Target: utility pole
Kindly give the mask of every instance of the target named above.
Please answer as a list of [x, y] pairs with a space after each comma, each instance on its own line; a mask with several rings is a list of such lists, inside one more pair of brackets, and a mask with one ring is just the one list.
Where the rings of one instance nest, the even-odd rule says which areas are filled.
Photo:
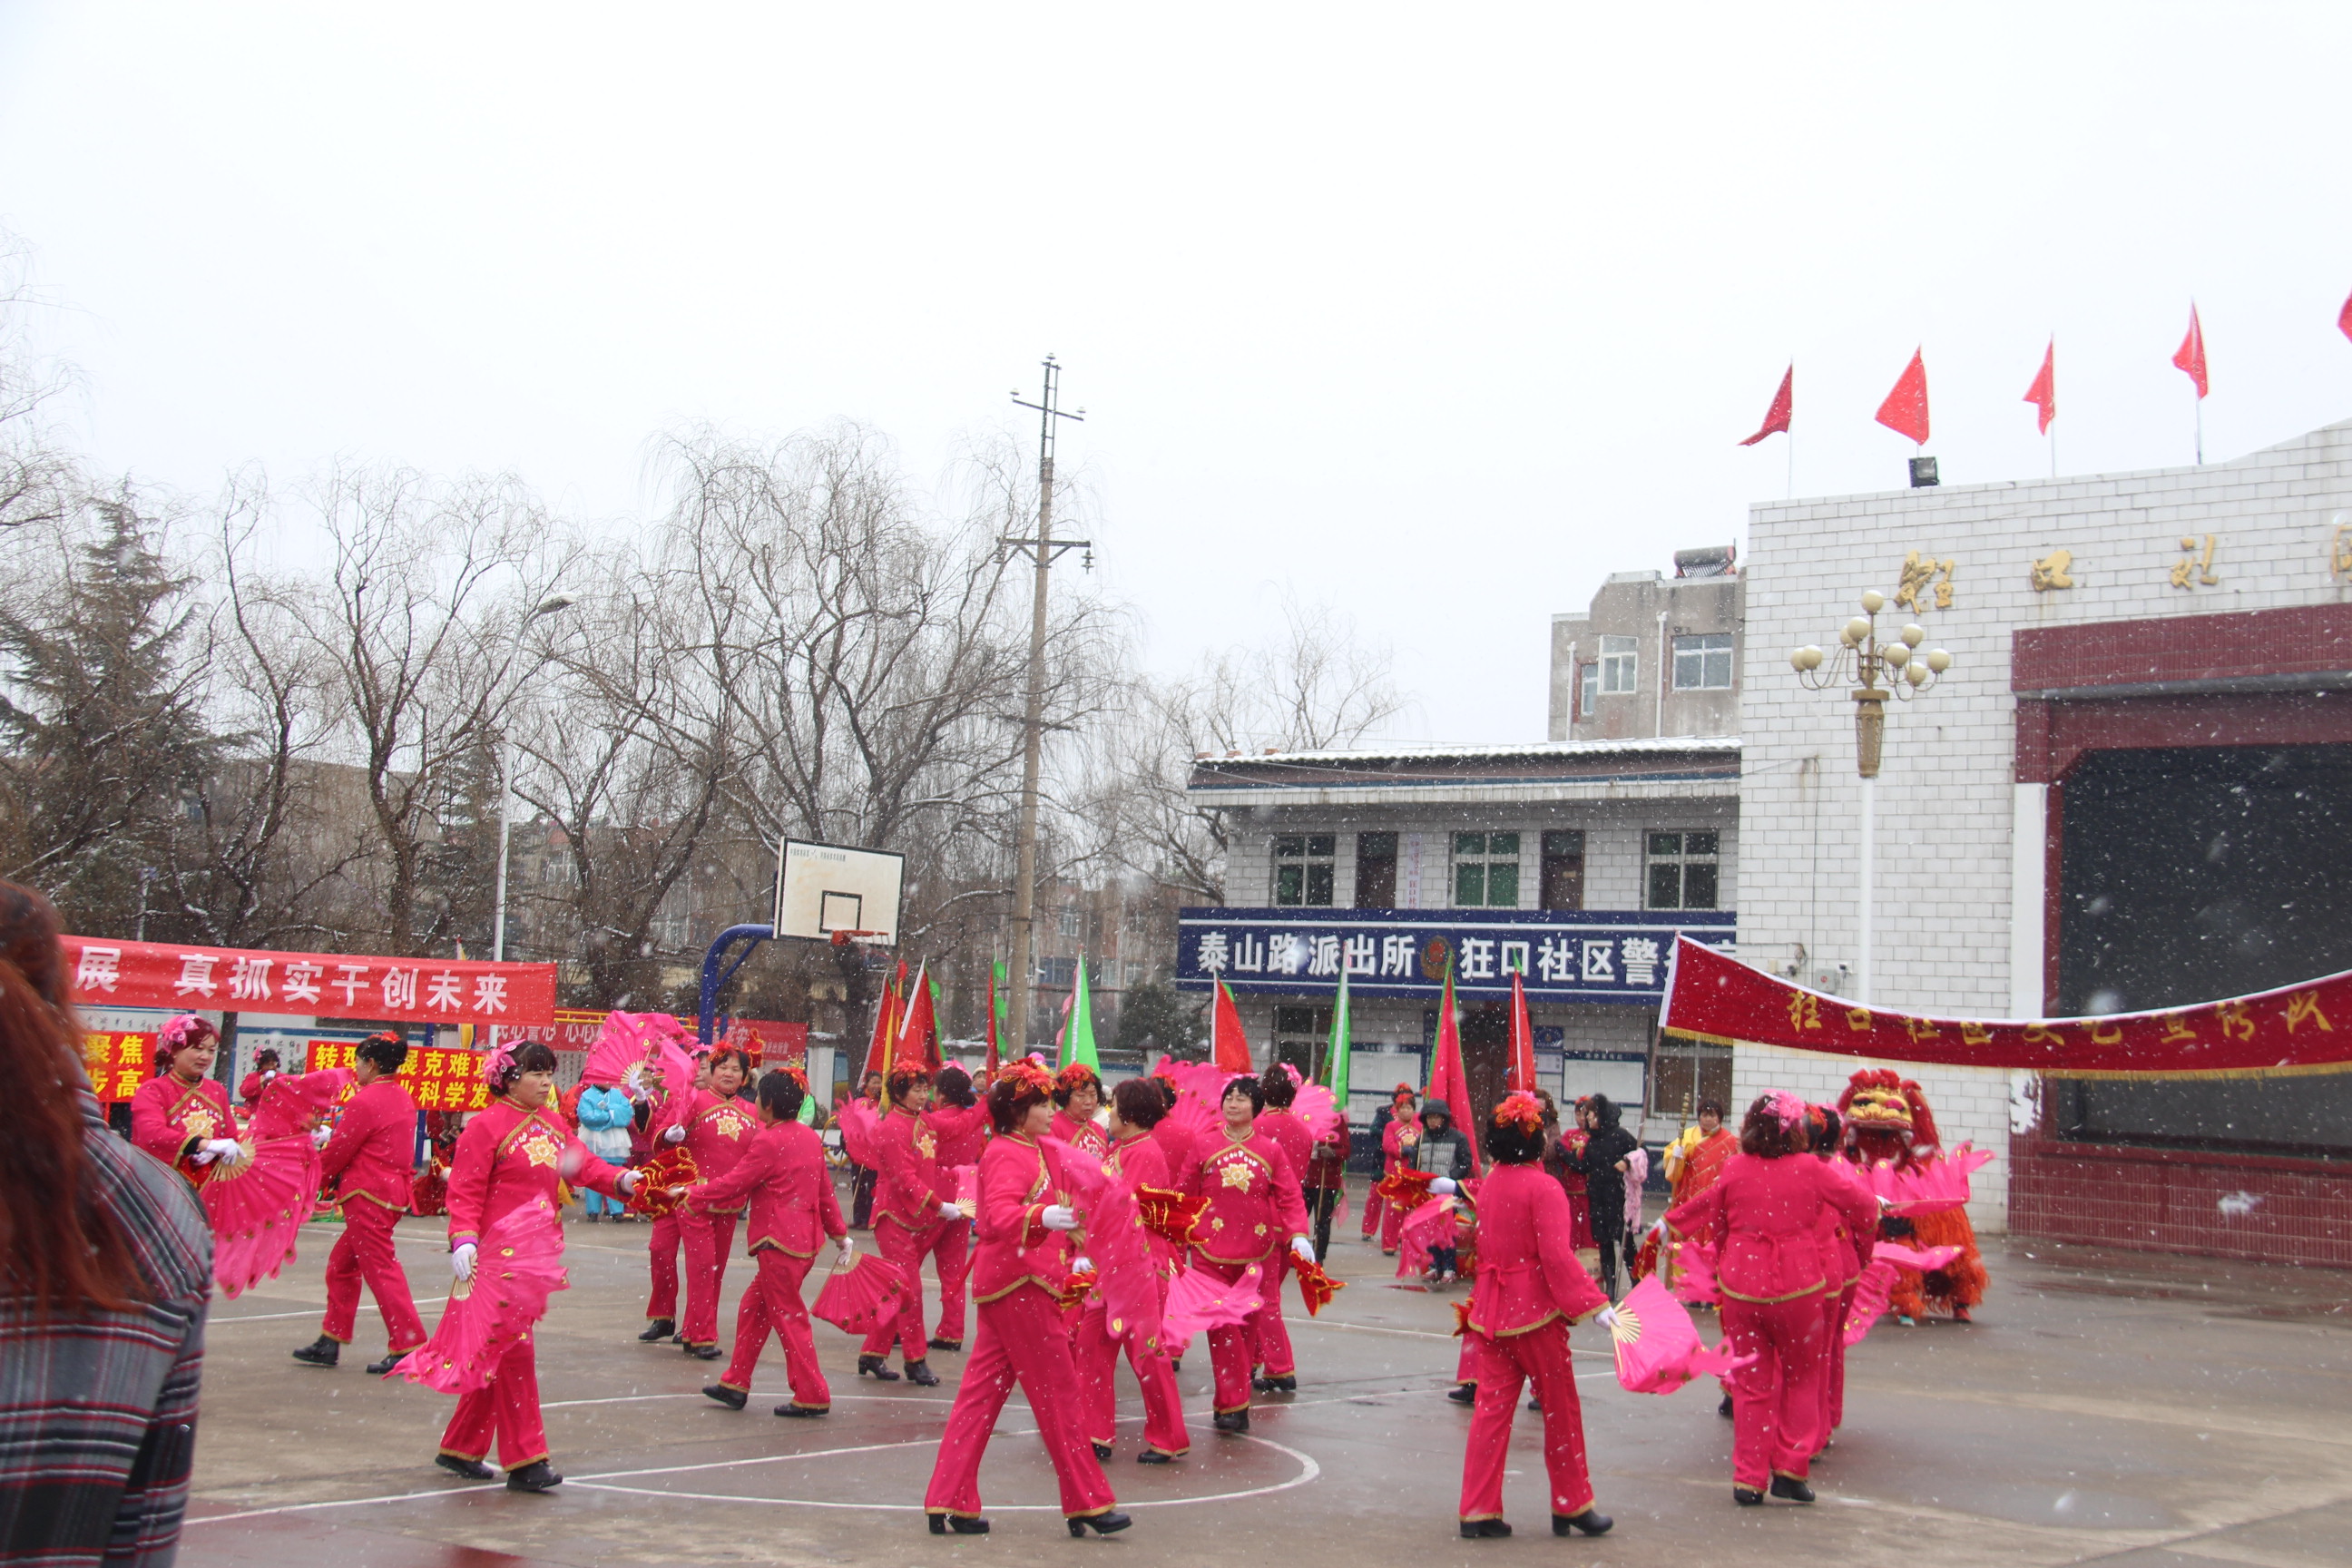
[[1035, 538], [1000, 538], [1002, 547], [1021, 552], [1034, 562], [1033, 615], [1024, 711], [1023, 781], [1016, 837], [1016, 872], [1007, 1033], [1010, 1037], [1006, 1060], [1027, 1053], [1030, 1004], [1034, 985], [1035, 948], [1034, 932], [1038, 802], [1041, 764], [1050, 567], [1068, 549], [1089, 547], [1088, 540], [1055, 540], [1051, 531], [1056, 420], [1084, 421], [1084, 409], [1070, 414], [1057, 407], [1059, 367], [1050, 353], [1043, 363], [1043, 394], [1034, 404], [1013, 393], [1013, 404], [1041, 413], [1038, 518]]

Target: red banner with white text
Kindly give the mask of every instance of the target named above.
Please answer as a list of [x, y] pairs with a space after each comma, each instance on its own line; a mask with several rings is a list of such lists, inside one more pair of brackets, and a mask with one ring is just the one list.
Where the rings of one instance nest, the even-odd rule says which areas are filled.
[[74, 973], [76, 998], [84, 1006], [151, 1007], [204, 1011], [232, 1010], [412, 1023], [525, 1026], [548, 1025], [555, 1013], [557, 965], [218, 949], [69, 936], [61, 939]]
[[1855, 1058], [1998, 1068], [2024, 1068], [2063, 1079], [2243, 1078], [2352, 1071], [2352, 973], [2337, 973], [2277, 990], [2174, 1009], [2079, 1018], [2032, 1020], [1963, 1020], [1874, 1009], [1808, 990], [1684, 937], [1678, 940], [1660, 1025], [1668, 1033], [1722, 1043], [1748, 1042]]

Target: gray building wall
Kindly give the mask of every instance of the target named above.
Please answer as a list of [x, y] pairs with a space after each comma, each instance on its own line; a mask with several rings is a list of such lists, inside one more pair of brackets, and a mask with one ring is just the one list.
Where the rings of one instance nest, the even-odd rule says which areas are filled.
[[[1654, 571], [1612, 574], [1586, 610], [1553, 616], [1548, 734], [1553, 740], [1617, 740], [1657, 736], [1730, 735], [1738, 732], [1745, 581], [1737, 572], [1715, 576], [1670, 577]], [[1677, 689], [1674, 684], [1674, 641], [1678, 635], [1729, 634], [1732, 677], [1728, 688]], [[1634, 644], [1636, 676], [1632, 692], [1600, 692], [1587, 713], [1578, 694], [1581, 669], [1601, 658], [1603, 637], [1631, 637]]]

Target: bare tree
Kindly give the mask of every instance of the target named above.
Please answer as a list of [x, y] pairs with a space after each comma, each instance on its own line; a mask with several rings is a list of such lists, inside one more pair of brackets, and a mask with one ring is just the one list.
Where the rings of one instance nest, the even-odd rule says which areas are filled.
[[25, 245], [0, 230], [0, 530], [65, 521], [85, 487], [77, 463], [42, 417], [42, 406], [61, 392], [68, 380], [63, 368], [33, 350], [26, 327], [27, 309], [37, 301], [28, 282], [29, 253]]

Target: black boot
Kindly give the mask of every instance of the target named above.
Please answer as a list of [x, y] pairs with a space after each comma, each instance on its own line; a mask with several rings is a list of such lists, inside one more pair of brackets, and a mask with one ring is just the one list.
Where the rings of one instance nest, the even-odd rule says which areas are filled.
[[509, 1472], [506, 1484], [509, 1491], [536, 1493], [549, 1490], [562, 1484], [563, 1478], [554, 1470], [547, 1460], [541, 1459]]
[[1589, 1507], [1582, 1513], [1575, 1515], [1553, 1514], [1553, 1529], [1556, 1536], [1567, 1536], [1577, 1531], [1590, 1536], [1598, 1536], [1605, 1533], [1613, 1526], [1613, 1520], [1609, 1516], [1601, 1514], [1594, 1508]]
[[664, 1318], [652, 1321], [645, 1331], [637, 1338], [642, 1342], [653, 1343], [672, 1337], [677, 1331], [674, 1320]]
[[436, 1457], [435, 1462], [436, 1466], [465, 1479], [484, 1481], [495, 1479], [497, 1472], [488, 1465], [478, 1460], [469, 1459], [455, 1455], [444, 1453]]
[[888, 1368], [886, 1356], [862, 1354], [858, 1357], [857, 1371], [859, 1377], [871, 1376], [881, 1382], [899, 1381], [899, 1374]]
[[729, 1387], [722, 1384], [715, 1384], [702, 1387], [701, 1391], [704, 1395], [731, 1410], [740, 1411], [745, 1408], [748, 1403], [748, 1393]]
[[1733, 1418], [1735, 1412], [1731, 1395], [1727, 1393], [1720, 1401], [1717, 1413], [1721, 1417]]
[[1458, 1532], [1464, 1539], [1507, 1538], [1512, 1534], [1511, 1526], [1500, 1518], [1474, 1521], [1461, 1521]]
[[339, 1363], [340, 1343], [331, 1337], [322, 1334], [310, 1345], [298, 1349], [291, 1352], [292, 1358], [304, 1363], [327, 1368], [334, 1368]]
[[961, 1340], [950, 1340], [939, 1337], [933, 1337], [928, 1342], [929, 1349], [957, 1352], [961, 1352], [963, 1347]]
[[684, 1353], [695, 1358], [709, 1361], [721, 1359], [723, 1352], [720, 1347], [715, 1343], [704, 1344], [687, 1343], [683, 1347]]
[[1733, 1489], [1735, 1502], [1741, 1507], [1755, 1507], [1762, 1505], [1764, 1495], [1760, 1490], [1735, 1485]]
[[914, 1385], [923, 1387], [938, 1386], [941, 1381], [929, 1368], [924, 1360], [914, 1360], [905, 1363], [905, 1378]]
[[1087, 1530], [1091, 1529], [1098, 1535], [1109, 1535], [1128, 1529], [1132, 1521], [1129, 1515], [1116, 1510], [1107, 1510], [1101, 1513], [1067, 1519], [1069, 1532], [1073, 1537], [1083, 1537]]
[[1112, 1444], [1095, 1440], [1091, 1445], [1097, 1462], [1109, 1459], [1115, 1451]]
[[1153, 1465], [1166, 1465], [1173, 1462], [1176, 1457], [1165, 1451], [1155, 1448], [1146, 1447], [1136, 1456], [1138, 1464]]
[[1249, 1429], [1249, 1412], [1244, 1409], [1232, 1412], [1217, 1412], [1213, 1415], [1213, 1426], [1217, 1431], [1230, 1433], [1246, 1433]]
[[1296, 1375], [1265, 1375], [1254, 1379], [1254, 1388], [1258, 1392], [1288, 1394], [1295, 1393], [1297, 1385]]
[[404, 1351], [391, 1351], [381, 1360], [367, 1364], [364, 1369], [368, 1374], [379, 1377], [386, 1376], [395, 1371], [405, 1359], [409, 1352]]
[[1815, 1495], [1805, 1481], [1794, 1478], [1776, 1475], [1770, 1484], [1770, 1495], [1775, 1498], [1802, 1504], [1810, 1504], [1815, 1500]]
[[929, 1517], [929, 1531], [935, 1535], [944, 1535], [952, 1531], [955, 1534], [980, 1535], [990, 1533], [990, 1522], [983, 1517], [930, 1513]]
[[772, 1413], [776, 1417], [793, 1418], [820, 1418], [828, 1415], [829, 1407], [807, 1406], [793, 1401], [775, 1407]]
[[1475, 1384], [1465, 1383], [1448, 1391], [1447, 1396], [1451, 1401], [1467, 1405], [1475, 1405], [1476, 1399], [1476, 1388]]

